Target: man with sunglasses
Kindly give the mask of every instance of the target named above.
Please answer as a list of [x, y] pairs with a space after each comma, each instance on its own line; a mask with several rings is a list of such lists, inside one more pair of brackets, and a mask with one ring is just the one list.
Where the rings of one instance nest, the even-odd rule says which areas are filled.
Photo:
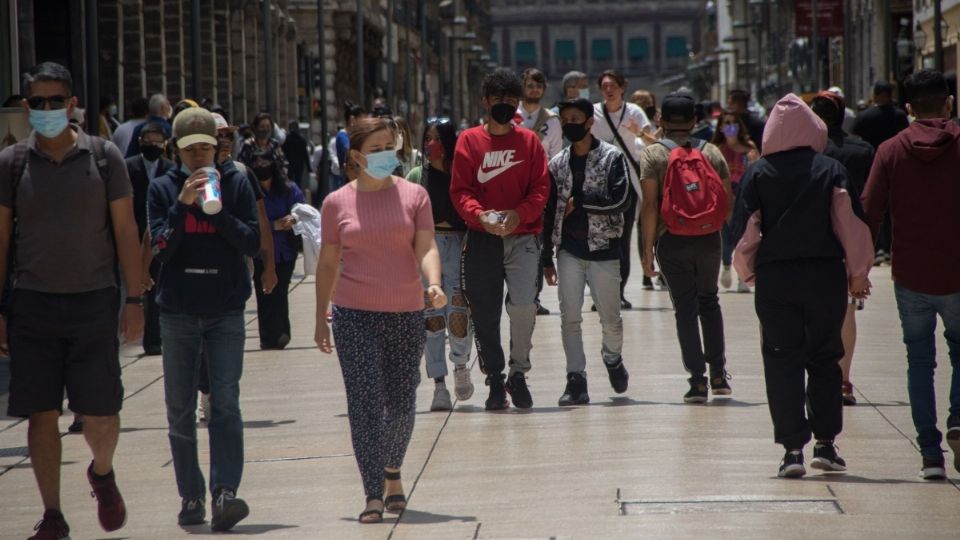
[[[99, 523], [107, 532], [121, 528], [127, 519], [124, 502], [116, 485], [112, 463], [119, 436], [119, 414], [123, 398], [117, 329], [131, 342], [141, 337], [143, 320], [137, 231], [130, 184], [123, 158], [116, 146], [70, 127], [69, 119], [77, 107], [69, 70], [49, 61], [33, 68], [23, 76], [24, 107], [28, 109], [34, 131], [26, 141], [0, 151], [0, 283], [6, 276], [16, 214], [16, 230], [14, 250], [13, 289], [6, 316], [10, 340], [0, 338], [4, 349], [9, 341], [11, 376], [8, 415], [29, 419], [28, 447], [45, 512], [32, 540], [67, 538], [70, 531], [60, 510], [61, 445], [58, 421], [66, 388], [70, 410], [85, 417], [83, 433], [94, 457], [85, 472], [97, 499]], [[121, 320], [117, 263], [128, 289]]]
[[[506, 391], [510, 392], [517, 408], [532, 408], [532, 399], [524, 376], [531, 368], [529, 356], [536, 317], [537, 275], [539, 271], [540, 243], [544, 211], [550, 188], [546, 155], [539, 139], [529, 130], [516, 128], [513, 122], [522, 94], [521, 79], [510, 69], [497, 69], [487, 75], [482, 83], [483, 103], [488, 112], [486, 125], [468, 129], [460, 135], [456, 147], [450, 188], [451, 200], [468, 227], [462, 258], [462, 287], [473, 318], [479, 360], [490, 390], [486, 410], [501, 410], [507, 408]], [[506, 307], [511, 327], [510, 377], [505, 385], [503, 373], [505, 361], [500, 339], [500, 325], [505, 280], [508, 292]]]

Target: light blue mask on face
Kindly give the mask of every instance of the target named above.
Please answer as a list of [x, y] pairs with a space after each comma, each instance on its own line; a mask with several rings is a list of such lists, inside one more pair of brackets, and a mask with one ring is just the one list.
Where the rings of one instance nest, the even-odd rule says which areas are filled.
[[589, 99], [590, 97], [590, 92], [589, 88], [585, 88], [583, 89], [579, 89], [579, 98], [585, 99]]
[[67, 115], [67, 108], [54, 110], [38, 110], [30, 109], [29, 114], [29, 121], [31, 125], [38, 134], [46, 138], [54, 138], [62, 133], [68, 127], [69, 119]]
[[400, 163], [396, 155], [396, 150], [384, 150], [384, 151], [366, 154], [367, 165], [365, 169], [370, 176], [379, 180], [384, 180], [390, 176]]

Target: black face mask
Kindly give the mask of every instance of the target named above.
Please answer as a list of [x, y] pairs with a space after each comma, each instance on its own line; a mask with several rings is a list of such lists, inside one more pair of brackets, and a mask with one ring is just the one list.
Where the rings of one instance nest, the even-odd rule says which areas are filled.
[[256, 139], [265, 140], [269, 138], [273, 130], [267, 129], [257, 129], [255, 132]]
[[271, 179], [273, 175], [273, 168], [268, 166], [269, 167], [258, 167], [254, 168], [254, 172], [259, 181], [267, 181]]
[[141, 152], [144, 158], [149, 161], [156, 161], [162, 154], [162, 148], [158, 146], [152, 145], [145, 145], [141, 147]]
[[585, 138], [589, 131], [584, 123], [568, 123], [562, 127], [562, 131], [565, 138], [573, 143], [579, 142]]
[[507, 125], [516, 113], [516, 107], [507, 103], [499, 103], [493, 105], [490, 110], [490, 115], [493, 120], [499, 124], [503, 125]]

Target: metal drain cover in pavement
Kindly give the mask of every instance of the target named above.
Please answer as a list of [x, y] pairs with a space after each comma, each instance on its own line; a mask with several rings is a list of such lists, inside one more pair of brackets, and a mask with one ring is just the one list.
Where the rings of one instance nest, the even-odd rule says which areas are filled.
[[704, 497], [693, 499], [655, 500], [619, 500], [620, 515], [669, 514], [708, 513], [796, 513], [819, 514], [840, 514], [844, 513], [836, 499], [794, 499], [763, 497]]

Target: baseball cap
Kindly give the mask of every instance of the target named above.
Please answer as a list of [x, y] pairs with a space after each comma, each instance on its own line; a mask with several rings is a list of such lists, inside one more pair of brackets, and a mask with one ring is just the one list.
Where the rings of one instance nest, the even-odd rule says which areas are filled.
[[822, 91], [815, 96], [812, 100], [819, 100], [824, 99], [829, 101], [835, 106], [837, 110], [841, 112], [845, 110], [845, 103], [842, 94], [839, 94], [831, 90]]
[[239, 128], [235, 126], [231, 126], [221, 114], [217, 113], [211, 113], [214, 119], [216, 126], [217, 131], [223, 130], [227, 130], [232, 132], [238, 130]]
[[696, 104], [693, 96], [687, 93], [673, 92], [665, 97], [661, 104], [661, 121], [666, 123], [677, 124], [687, 123], [695, 119], [695, 114]]
[[588, 99], [582, 98], [575, 98], [562, 101], [558, 103], [558, 110], [562, 112], [566, 108], [575, 108], [581, 111], [585, 114], [587, 119], [594, 117], [594, 106]]
[[217, 125], [212, 113], [204, 109], [196, 107], [184, 110], [176, 116], [173, 126], [173, 134], [176, 140], [178, 148], [184, 148], [199, 143], [206, 143], [214, 146], [218, 144], [216, 137], [217, 131]]

